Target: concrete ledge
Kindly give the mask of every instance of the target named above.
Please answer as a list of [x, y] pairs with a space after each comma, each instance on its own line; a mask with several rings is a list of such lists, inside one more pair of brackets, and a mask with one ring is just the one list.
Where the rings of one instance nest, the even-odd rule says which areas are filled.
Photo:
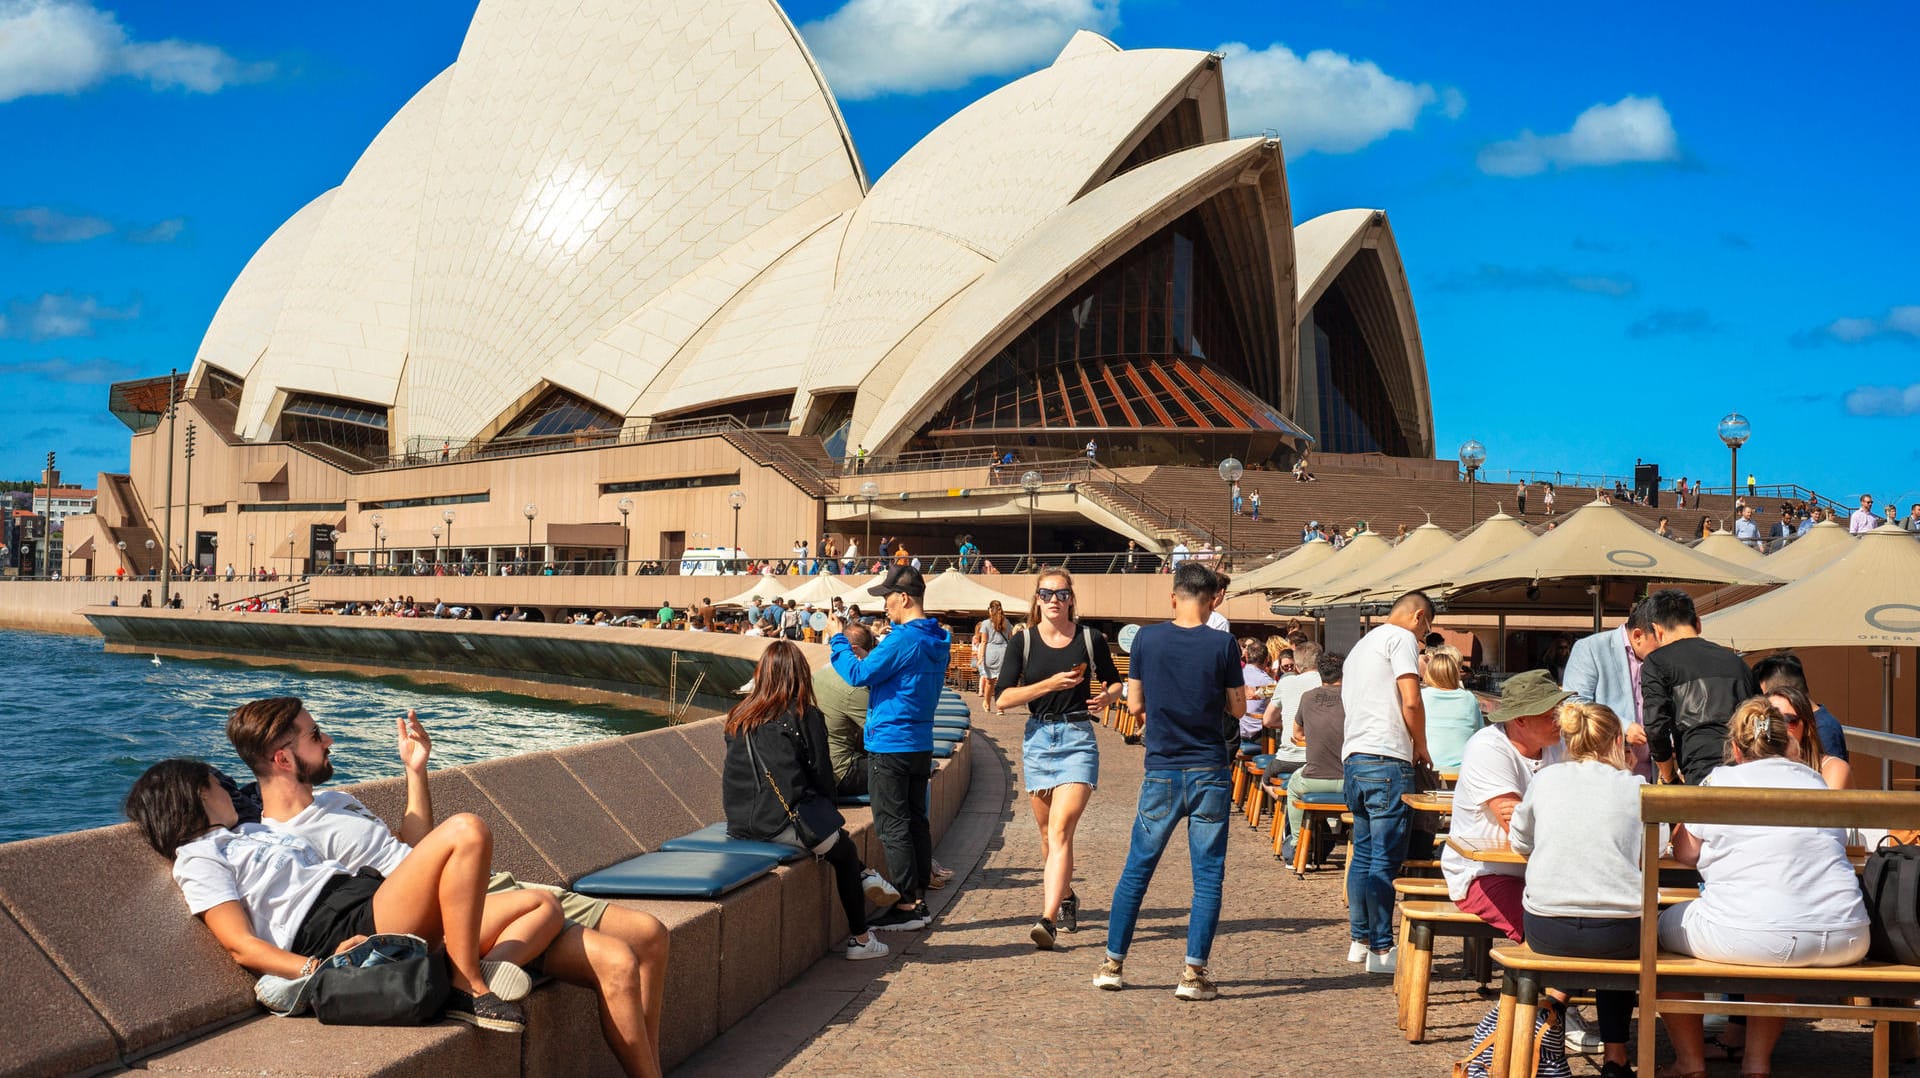
[[[146, 847], [131, 824], [0, 846], [0, 1013], [8, 1016], [10, 1036], [0, 1039], [0, 1073], [38, 1075], [134, 1066], [149, 1070], [217, 1075], [350, 1073], [354, 1074], [591, 1075], [618, 1073], [603, 1042], [593, 998], [586, 990], [549, 981], [527, 998], [528, 1032], [514, 1038], [450, 1023], [407, 1029], [328, 1028], [308, 1019], [260, 1018], [250, 981], [184, 907], [165, 860]], [[719, 770], [725, 754], [719, 719], [436, 772], [429, 780], [437, 816], [474, 812], [493, 828], [495, 867], [529, 882], [563, 883], [723, 818]], [[619, 904], [657, 916], [672, 934], [662, 1018], [662, 1063], [670, 1067], [687, 1058], [811, 967], [848, 930], [826, 866], [805, 858], [714, 901], [624, 900]], [[936, 841], [951, 825], [970, 774], [971, 747], [964, 745], [935, 771], [929, 809]], [[404, 810], [404, 780], [388, 779], [347, 788], [393, 826]], [[870, 809], [848, 806], [848, 830], [869, 864], [885, 864]]]

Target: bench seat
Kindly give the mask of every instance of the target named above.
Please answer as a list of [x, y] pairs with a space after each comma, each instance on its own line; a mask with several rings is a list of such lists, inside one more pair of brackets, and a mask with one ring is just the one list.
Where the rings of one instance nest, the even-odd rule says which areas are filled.
[[573, 882], [572, 890], [596, 897], [670, 897], [715, 898], [771, 872], [782, 858], [766, 854], [737, 852], [697, 851], [663, 851], [645, 854], [588, 874]]
[[966, 730], [971, 728], [971, 721], [969, 717], [946, 716], [936, 716], [933, 722], [934, 729], [951, 729]]
[[806, 850], [777, 843], [733, 838], [726, 833], [726, 823], [713, 824], [694, 832], [662, 843], [657, 852], [718, 852], [751, 854], [773, 857], [782, 863], [792, 862], [808, 855]]

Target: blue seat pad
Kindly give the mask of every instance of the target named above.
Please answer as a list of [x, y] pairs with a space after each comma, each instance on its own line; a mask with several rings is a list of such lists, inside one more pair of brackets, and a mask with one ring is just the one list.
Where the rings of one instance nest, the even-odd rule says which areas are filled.
[[946, 714], [954, 714], [967, 715], [971, 714], [970, 708], [965, 704], [954, 702], [956, 703], [937, 703], [934, 711], [935, 715]]
[[585, 876], [574, 882], [572, 889], [582, 894], [605, 897], [683, 897], [714, 898], [770, 872], [780, 861], [776, 857], [755, 853], [729, 852], [664, 851], [644, 854]]
[[717, 823], [689, 834], [662, 843], [657, 849], [662, 852], [736, 852], [772, 856], [785, 863], [807, 856], [807, 851], [778, 843], [733, 838], [726, 835], [726, 823]]
[[936, 728], [931, 732], [935, 743], [946, 742], [956, 742], [965, 739], [969, 731], [965, 729], [943, 728]]
[[1261, 754], [1253, 757], [1252, 762], [1255, 767], [1263, 771], [1270, 767], [1274, 761], [1275, 757], [1270, 754]]
[[861, 794], [846, 796], [842, 796], [836, 799], [836, 804], [845, 806], [854, 805], [870, 805], [870, 794]]
[[936, 741], [932, 751], [932, 757], [936, 759], [945, 759], [951, 757], [956, 743], [952, 742], [944, 742]]
[[939, 716], [934, 719], [932, 724], [935, 729], [971, 729], [971, 723], [970, 718], [943, 716]]

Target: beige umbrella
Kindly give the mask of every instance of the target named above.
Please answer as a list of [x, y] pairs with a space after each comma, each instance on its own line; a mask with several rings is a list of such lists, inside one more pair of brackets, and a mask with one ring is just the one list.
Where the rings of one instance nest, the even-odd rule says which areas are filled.
[[[1758, 567], [1769, 575], [1791, 582], [1825, 568], [1853, 548], [1853, 537], [1844, 526], [1829, 520], [1815, 525], [1805, 534], [1792, 541], [1787, 547], [1763, 558]], [[1695, 605], [1703, 613], [1726, 609], [1765, 593], [1765, 587], [1736, 585], [1718, 589], [1697, 600]]]
[[1392, 551], [1392, 543], [1380, 534], [1368, 531], [1358, 534], [1341, 549], [1319, 563], [1294, 575], [1288, 580], [1264, 588], [1270, 595], [1282, 598], [1291, 595], [1304, 595], [1312, 593], [1328, 583], [1371, 564]]
[[[879, 601], [879, 597], [873, 595], [868, 589], [883, 582], [887, 574], [881, 573], [851, 586], [843, 586], [845, 590], [839, 592], [832, 598], [837, 598], [845, 605], [861, 605], [865, 607], [874, 605]], [[845, 582], [846, 577], [840, 579]]]
[[1604, 611], [1608, 585], [1629, 584], [1628, 593], [1650, 583], [1701, 583], [1778, 584], [1780, 580], [1763, 572], [1734, 565], [1656, 535], [1620, 509], [1597, 500], [1559, 519], [1555, 528], [1515, 550], [1454, 580], [1447, 594], [1448, 609], [1485, 608], [1508, 610], [1577, 609], [1590, 603], [1598, 632]]
[[1316, 539], [1302, 544], [1283, 556], [1265, 565], [1235, 577], [1229, 589], [1229, 595], [1234, 596], [1283, 586], [1296, 576], [1328, 559], [1337, 552], [1327, 540]]
[[829, 604], [832, 598], [846, 589], [847, 585], [845, 578], [830, 574], [821, 573], [813, 576], [804, 583], [790, 590], [784, 597], [789, 600], [803, 604], [811, 603], [823, 607]]
[[1693, 546], [1694, 551], [1737, 565], [1756, 569], [1766, 556], [1746, 543], [1735, 538], [1731, 533], [1717, 531], [1708, 535]]
[[1457, 541], [1442, 528], [1429, 521], [1413, 530], [1394, 544], [1391, 550], [1370, 563], [1316, 588], [1313, 595], [1289, 597], [1287, 605], [1306, 607], [1320, 607], [1353, 603], [1378, 584], [1411, 567], [1432, 559], [1457, 545]]
[[1428, 560], [1409, 567], [1389, 578], [1382, 578], [1366, 598], [1372, 601], [1389, 600], [1411, 591], [1443, 588], [1471, 571], [1502, 557], [1535, 539], [1534, 533], [1516, 518], [1501, 512], [1488, 518], [1448, 549]]
[[1703, 636], [1744, 652], [1790, 647], [1870, 647], [1883, 664], [1883, 731], [1890, 730], [1892, 699], [1891, 647], [1920, 647], [1920, 542], [1897, 526], [1885, 525], [1859, 536], [1843, 556], [1785, 586], [1703, 619]]
[[1019, 597], [1000, 592], [980, 584], [974, 576], [960, 573], [957, 569], [948, 569], [927, 582], [927, 592], [922, 605], [928, 612], [961, 612], [982, 613], [986, 611], [990, 602], [998, 600], [1005, 607], [1018, 611], [1027, 605], [1030, 597]]
[[783, 578], [775, 577], [753, 577], [756, 583], [746, 590], [715, 605], [725, 607], [746, 607], [749, 600], [757, 597], [763, 604], [775, 597], [784, 597], [788, 591], [779, 581]]

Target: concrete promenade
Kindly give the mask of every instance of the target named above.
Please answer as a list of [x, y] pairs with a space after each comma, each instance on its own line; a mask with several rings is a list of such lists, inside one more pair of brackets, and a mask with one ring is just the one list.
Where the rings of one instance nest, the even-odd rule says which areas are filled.
[[[1225, 901], [1211, 964], [1222, 997], [1213, 1003], [1182, 1003], [1171, 994], [1181, 968], [1190, 887], [1184, 830], [1169, 847], [1147, 897], [1127, 967], [1128, 989], [1110, 994], [1090, 987], [1104, 948], [1106, 907], [1125, 854], [1142, 769], [1142, 750], [1101, 729], [1102, 782], [1079, 829], [1076, 889], [1083, 899], [1081, 928], [1052, 953], [1036, 952], [1026, 935], [1038, 905], [1039, 845], [1018, 772], [1022, 716], [976, 716], [976, 753], [969, 799], [938, 853], [961, 886], [935, 893], [938, 914], [932, 931], [888, 938], [896, 953], [886, 963], [849, 963], [831, 954], [680, 1068], [680, 1075], [1143, 1074], [1227, 1073], [1330, 1078], [1446, 1075], [1489, 1005], [1461, 975], [1458, 941], [1439, 940], [1426, 1044], [1409, 1045], [1395, 1025], [1390, 978], [1368, 975], [1345, 962], [1347, 923], [1338, 869], [1297, 880], [1271, 856], [1266, 830], [1250, 831], [1241, 816], [1231, 820]], [[1791, 1023], [1774, 1058], [1775, 1074], [1868, 1074], [1868, 1032], [1845, 1023]], [[1596, 1074], [1598, 1057], [1572, 1057], [1575, 1075]], [[1738, 1068], [1722, 1063], [1709, 1073], [1732, 1076]], [[1895, 1066], [1894, 1074], [1920, 1073], [1909, 1064]]]

